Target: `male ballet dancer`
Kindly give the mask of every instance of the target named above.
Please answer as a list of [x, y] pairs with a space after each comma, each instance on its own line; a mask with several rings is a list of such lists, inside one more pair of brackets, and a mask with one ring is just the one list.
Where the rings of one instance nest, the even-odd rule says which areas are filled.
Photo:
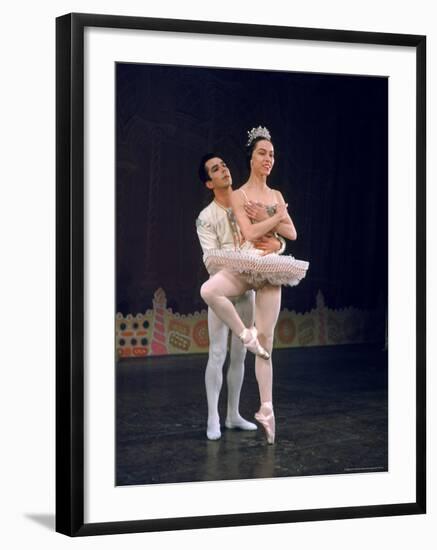
[[[230, 196], [232, 192], [232, 180], [230, 172], [222, 158], [213, 152], [202, 157], [199, 167], [199, 178], [214, 195], [214, 199], [206, 208], [201, 211], [196, 221], [197, 232], [203, 252], [212, 249], [234, 249], [239, 243], [240, 235], [230, 205]], [[223, 366], [226, 358], [229, 329], [225, 323], [219, 319], [209, 307], [208, 310], [209, 355], [205, 373], [205, 382], [208, 407], [207, 436], [208, 440], [216, 440], [221, 437], [220, 422], [218, 410], [218, 402], [223, 380]], [[239, 402], [244, 373], [244, 363], [246, 349], [240, 339], [232, 335], [230, 350], [230, 363], [227, 376], [228, 391], [227, 412], [225, 426], [229, 429], [256, 430], [257, 426], [239, 415]], [[254, 291], [250, 290], [244, 294], [232, 300], [245, 326], [252, 326], [254, 314]], [[273, 252], [282, 253], [285, 248], [285, 240], [280, 237], [266, 236], [254, 243], [267, 254]], [[267, 216], [259, 205], [251, 204], [247, 206], [248, 215], [259, 221]]]

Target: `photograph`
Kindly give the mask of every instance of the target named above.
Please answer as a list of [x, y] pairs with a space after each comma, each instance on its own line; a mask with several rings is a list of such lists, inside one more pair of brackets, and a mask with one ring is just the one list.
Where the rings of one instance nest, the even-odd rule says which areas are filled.
[[333, 0], [289, 3], [280, 0], [212, 3], [185, 0], [30, 3], [6, 3], [2, 33], [2, 195], [0, 220], [3, 239], [2, 297], [5, 381], [2, 396], [2, 539], [7, 549], [82, 550], [154, 549], [163, 550], [275, 550], [284, 546], [307, 550], [366, 550], [379, 548], [386, 540], [395, 550], [430, 549], [437, 538], [437, 477], [428, 474], [436, 460], [437, 374], [437, 339], [433, 338], [437, 317], [437, 216], [432, 215], [437, 201], [437, 174], [437, 120], [433, 103], [437, 90], [437, 21], [429, 1], [406, 3]]
[[73, 536], [268, 524], [425, 513], [425, 125], [425, 36], [416, 35], [89, 14], [68, 14], [57, 19], [57, 342], [56, 431], [57, 531]]
[[388, 77], [117, 62], [115, 67], [116, 307], [115, 315], [116, 373], [116, 485], [131, 485], [388, 472]]

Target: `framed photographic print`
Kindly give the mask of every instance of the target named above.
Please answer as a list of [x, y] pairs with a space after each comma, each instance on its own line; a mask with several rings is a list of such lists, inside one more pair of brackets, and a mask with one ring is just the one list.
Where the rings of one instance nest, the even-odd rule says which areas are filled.
[[425, 36], [85, 14], [67, 14], [57, 20], [57, 531], [76, 536], [426, 513], [425, 390]]

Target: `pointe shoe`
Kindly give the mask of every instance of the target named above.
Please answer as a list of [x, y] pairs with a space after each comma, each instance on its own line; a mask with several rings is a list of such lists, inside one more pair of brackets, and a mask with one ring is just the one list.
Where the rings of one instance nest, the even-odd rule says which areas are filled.
[[256, 327], [252, 327], [251, 329], [245, 328], [240, 335], [240, 339], [245, 347], [250, 351], [256, 355], [266, 360], [270, 359], [270, 355], [260, 344], [257, 337], [257, 331]]
[[274, 444], [275, 438], [275, 420], [272, 403], [270, 402], [262, 403], [260, 410], [254, 415], [256, 420], [262, 425], [265, 431], [268, 444]]

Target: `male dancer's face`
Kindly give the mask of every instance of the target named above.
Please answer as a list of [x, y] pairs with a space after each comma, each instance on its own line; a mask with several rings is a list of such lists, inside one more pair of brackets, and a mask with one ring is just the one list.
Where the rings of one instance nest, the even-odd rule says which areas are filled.
[[226, 189], [232, 187], [232, 178], [229, 170], [225, 162], [221, 158], [217, 157], [213, 157], [205, 163], [205, 169], [210, 179], [206, 183], [207, 187], [212, 190], [217, 189]]

